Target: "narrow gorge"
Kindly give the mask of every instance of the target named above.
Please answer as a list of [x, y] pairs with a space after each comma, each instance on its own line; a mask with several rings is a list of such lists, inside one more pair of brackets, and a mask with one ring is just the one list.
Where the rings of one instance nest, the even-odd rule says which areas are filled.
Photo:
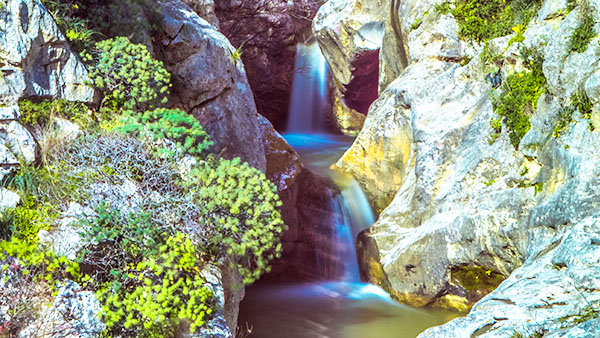
[[600, 337], [600, 0], [0, 0], [0, 337], [408, 338], [480, 338]]

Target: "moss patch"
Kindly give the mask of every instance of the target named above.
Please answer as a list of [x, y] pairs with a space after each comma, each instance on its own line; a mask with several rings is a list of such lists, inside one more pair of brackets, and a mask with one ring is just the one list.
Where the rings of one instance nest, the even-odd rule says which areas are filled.
[[505, 278], [502, 274], [484, 267], [476, 266], [459, 266], [451, 269], [451, 279], [468, 291], [476, 291], [480, 290], [493, 291], [500, 285]]
[[571, 36], [569, 46], [571, 52], [583, 53], [587, 48], [592, 39], [596, 36], [594, 29], [595, 22], [591, 14], [590, 15], [591, 11], [588, 3], [583, 3], [580, 11], [581, 15], [581, 23], [575, 30]]
[[519, 25], [526, 25], [535, 15], [541, 5], [541, 0], [454, 0], [450, 0], [436, 6], [436, 10], [443, 14], [452, 14], [456, 19], [459, 26], [459, 34], [461, 38], [478, 42], [484, 42], [494, 38], [508, 35], [512, 33], [512, 28]]
[[525, 64], [528, 69], [523, 72], [510, 74], [505, 80], [502, 86], [500, 87], [502, 92], [493, 99], [493, 105], [496, 112], [503, 120], [508, 129], [509, 137], [512, 145], [517, 149], [522, 138], [531, 128], [530, 119], [536, 112], [538, 99], [545, 91], [546, 79], [542, 71], [543, 56], [537, 52], [524, 48], [521, 52]]

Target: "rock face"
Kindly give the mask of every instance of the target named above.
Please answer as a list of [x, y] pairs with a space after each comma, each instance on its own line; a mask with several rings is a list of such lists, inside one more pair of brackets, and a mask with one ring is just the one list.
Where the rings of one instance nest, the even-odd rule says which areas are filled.
[[265, 118], [261, 118], [261, 125], [265, 144], [267, 163], [267, 176], [278, 188], [279, 195], [283, 203], [282, 210], [282, 218], [289, 229], [282, 238], [283, 252], [282, 258], [273, 263], [273, 271], [265, 278], [280, 280], [336, 280], [340, 273], [336, 267], [336, 249], [332, 244], [331, 237], [335, 235], [336, 214], [330, 202], [338, 191], [323, 179], [315, 175], [302, 164], [298, 155], [274, 129]]
[[[365, 124], [354, 144], [337, 164], [355, 176], [381, 214], [375, 225], [360, 234], [357, 245], [362, 278], [382, 286], [398, 301], [412, 305], [467, 310], [488, 293], [495, 291], [475, 305], [472, 315], [426, 333], [424, 337], [510, 337], [514, 331], [523, 335], [532, 334], [537, 320], [541, 328], [558, 336], [576, 336], [584, 330], [597, 330], [596, 312], [585, 311], [576, 289], [597, 308], [596, 288], [600, 275], [592, 265], [595, 249], [595, 229], [600, 198], [598, 177], [600, 134], [589, 129], [598, 128], [598, 37], [594, 38], [583, 53], [570, 52], [570, 36], [581, 23], [581, 5], [565, 16], [566, 2], [548, 0], [543, 5], [537, 20], [529, 23], [522, 43], [509, 44], [510, 36], [489, 40], [488, 47], [503, 58], [502, 78], [525, 69], [518, 49], [524, 46], [540, 51], [545, 58], [542, 69], [549, 84], [537, 103], [537, 113], [531, 117], [531, 128], [522, 140], [517, 150], [510, 144], [505, 125], [499, 138], [491, 143], [491, 119], [496, 118], [491, 97], [502, 94], [502, 88], [495, 92], [484, 80], [489, 71], [483, 64], [482, 47], [459, 40], [457, 23], [451, 15], [441, 15], [432, 8], [440, 1], [404, 1], [398, 10], [410, 64], [392, 81], [380, 74], [380, 97], [370, 108]], [[326, 54], [338, 79], [351, 79], [352, 63], [342, 55], [356, 55], [335, 49], [350, 41], [347, 26], [335, 26], [343, 19], [330, 9], [331, 18], [323, 15], [338, 2], [330, 1], [316, 18], [315, 28]], [[558, 139], [553, 134], [564, 108], [572, 104], [571, 95], [581, 90], [589, 96], [593, 108], [587, 120], [577, 108]], [[338, 9], [362, 18], [372, 16], [373, 10], [368, 3], [362, 8], [340, 3]], [[591, 14], [597, 21], [600, 2], [591, 1]], [[567, 280], [558, 283], [559, 276], [571, 276], [573, 286], [568, 286]], [[410, 26], [420, 17], [421, 25]], [[387, 61], [381, 57], [380, 70]]]
[[28, 130], [18, 123], [20, 115], [17, 103], [19, 99], [26, 97], [51, 98], [92, 103], [94, 96], [94, 89], [84, 84], [88, 77], [86, 69], [69, 47], [67, 40], [56, 25], [51, 15], [38, 0], [8, 0], [0, 8], [0, 180], [17, 168], [20, 160], [29, 163], [37, 161], [38, 146], [35, 139]]
[[377, 98], [378, 94], [385, 86], [379, 86], [379, 82], [383, 81], [386, 85], [394, 79], [407, 64], [401, 22], [398, 13], [400, 1], [394, 0], [355, 0], [351, 1], [337, 0], [331, 0], [322, 6], [314, 20], [313, 31], [330, 66], [336, 83], [344, 94], [344, 102], [350, 108], [366, 114], [371, 103]]
[[171, 74], [173, 86], [171, 102], [196, 117], [215, 143], [214, 151], [226, 158], [240, 157], [251, 165], [263, 171], [266, 167], [264, 147], [260, 139], [255, 105], [242, 63], [232, 56], [235, 50], [226, 38], [181, 1], [161, 1], [161, 11], [160, 32], [157, 39], [161, 43], [157, 48], [163, 56], [165, 66]]
[[249, 82], [254, 94], [258, 112], [267, 118], [279, 130], [285, 127], [286, 122], [294, 70], [296, 44], [304, 40], [313, 17], [316, 13], [319, 6], [317, 0], [298, 0], [294, 1], [280, 0], [243, 0], [216, 0], [217, 9], [216, 13], [220, 21], [220, 29], [230, 40], [234, 46], [240, 47], [242, 60], [247, 71]]
[[219, 27], [219, 21], [216, 15], [215, 10], [215, 4], [213, 0], [184, 0], [183, 2], [189, 6], [202, 18], [214, 26], [218, 29]]
[[87, 70], [70, 49], [67, 41], [56, 25], [50, 13], [36, 0], [9, 0], [0, 10], [0, 105], [15, 103], [19, 98], [32, 96], [62, 98], [73, 101], [91, 102], [94, 95], [93, 89], [83, 84], [87, 77]]
[[545, 337], [598, 337], [600, 333], [600, 321], [597, 308], [600, 301], [600, 287], [598, 257], [600, 257], [600, 237], [600, 215], [595, 215], [572, 224], [550, 241], [548, 248], [533, 255], [494, 291], [477, 303], [467, 317], [456, 319], [445, 325], [430, 329], [421, 334], [418, 338], [457, 337], [508, 338], [517, 336], [528, 337], [537, 335]]

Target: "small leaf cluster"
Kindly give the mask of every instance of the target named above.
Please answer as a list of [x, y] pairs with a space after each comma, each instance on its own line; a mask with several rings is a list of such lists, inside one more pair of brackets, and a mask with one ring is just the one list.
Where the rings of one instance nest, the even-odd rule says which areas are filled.
[[477, 42], [482, 43], [494, 38], [508, 35], [512, 33], [512, 28], [518, 25], [527, 25], [537, 12], [541, 4], [540, 0], [528, 1], [530, 0], [450, 0], [437, 5], [436, 10], [443, 14], [452, 14], [456, 19], [459, 26], [459, 34], [461, 38]]
[[[117, 123], [114, 129], [124, 133], [129, 133], [138, 137], [142, 137], [148, 132], [155, 141], [160, 140], [168, 140], [174, 143], [180, 154], [188, 154], [194, 156], [199, 156], [213, 144], [208, 135], [203, 129], [199, 122], [192, 116], [178, 109], [171, 109], [160, 108], [142, 113], [127, 112]], [[167, 157], [171, 157], [176, 154], [167, 147], [159, 147], [158, 153]]]
[[167, 97], [169, 90], [170, 75], [163, 67], [163, 62], [153, 59], [145, 45], [131, 43], [127, 37], [118, 37], [96, 43], [96, 47], [99, 51], [96, 62], [89, 73], [92, 84], [104, 94], [104, 98], [102, 106], [113, 111], [118, 111], [122, 109], [139, 112], [154, 108], [167, 102]]
[[522, 72], [510, 74], [505, 80], [501, 88], [501, 93], [493, 99], [493, 106], [496, 112], [503, 120], [508, 128], [509, 137], [512, 145], [517, 149], [522, 138], [531, 128], [530, 120], [530, 116], [534, 115], [537, 108], [537, 102], [539, 98], [545, 91], [546, 79], [542, 71], [543, 56], [537, 52], [523, 47], [521, 54], [528, 69]]
[[213, 312], [213, 294], [205, 285], [205, 280], [199, 275], [203, 264], [201, 256], [188, 236], [180, 233], [167, 239], [165, 244], [160, 246], [158, 254], [143, 260], [128, 271], [128, 277], [137, 283], [129, 288], [115, 288], [111, 285], [99, 293], [100, 299], [104, 300], [103, 317], [109, 332], [120, 333], [128, 336], [147, 337], [172, 337], [175, 329], [179, 324], [180, 320], [190, 321], [190, 332], [195, 332], [197, 328], [203, 325], [207, 316]]
[[164, 243], [164, 235], [162, 229], [153, 226], [150, 220], [153, 216], [147, 212], [130, 213], [125, 217], [122, 216], [120, 211], [112, 207], [106, 202], [102, 201], [96, 208], [97, 215], [81, 221], [84, 226], [83, 236], [90, 242], [96, 244], [105, 241], [109, 241], [120, 250], [124, 251], [133, 260], [137, 257], [148, 257], [158, 254], [157, 248]]
[[203, 219], [214, 228], [215, 233], [211, 240], [214, 247], [218, 248], [217, 252], [223, 250], [230, 256], [234, 257], [233, 266], [239, 270], [245, 283], [251, 283], [258, 279], [262, 273], [270, 271], [269, 262], [276, 257], [280, 257], [282, 250], [280, 239], [281, 233], [287, 229], [277, 208], [281, 205], [276, 188], [266, 177], [263, 173], [237, 158], [232, 160], [220, 159], [216, 161], [208, 161], [202, 166], [191, 171], [189, 175], [191, 180], [183, 184], [192, 192], [194, 198], [203, 207]]

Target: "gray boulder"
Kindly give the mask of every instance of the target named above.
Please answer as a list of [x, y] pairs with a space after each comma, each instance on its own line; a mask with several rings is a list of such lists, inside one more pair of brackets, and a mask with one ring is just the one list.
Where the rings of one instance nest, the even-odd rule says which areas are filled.
[[264, 172], [266, 168], [265, 152], [260, 137], [255, 105], [242, 62], [232, 56], [235, 50], [226, 38], [211, 25], [195, 13], [189, 6], [178, 0], [161, 2], [159, 33], [158, 39], [166, 68], [171, 73], [173, 86], [171, 101], [175, 106], [187, 111], [198, 119], [215, 143], [214, 151], [227, 158], [238, 157]]
[[70, 50], [68, 42], [55, 23], [51, 15], [38, 0], [8, 0], [0, 10], [0, 105], [15, 103], [19, 98], [32, 96], [62, 98], [73, 101], [92, 102], [95, 91], [84, 83], [87, 78], [87, 71], [76, 55]]

